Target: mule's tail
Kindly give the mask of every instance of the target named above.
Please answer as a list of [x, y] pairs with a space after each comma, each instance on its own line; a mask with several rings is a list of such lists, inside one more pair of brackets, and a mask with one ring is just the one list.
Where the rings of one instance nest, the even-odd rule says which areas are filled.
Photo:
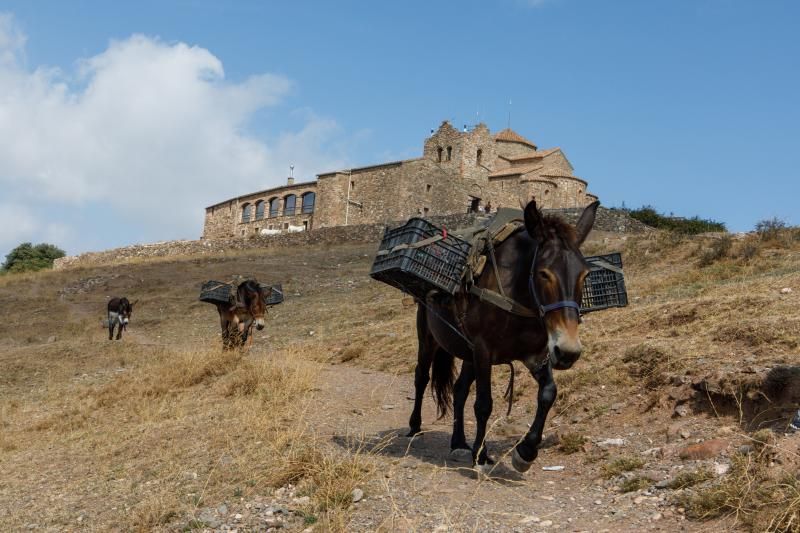
[[452, 394], [455, 377], [455, 372], [454, 357], [444, 350], [440, 348], [436, 352], [434, 356], [432, 368], [432, 385], [435, 402], [437, 406], [437, 414], [440, 419], [450, 412], [452, 405]]

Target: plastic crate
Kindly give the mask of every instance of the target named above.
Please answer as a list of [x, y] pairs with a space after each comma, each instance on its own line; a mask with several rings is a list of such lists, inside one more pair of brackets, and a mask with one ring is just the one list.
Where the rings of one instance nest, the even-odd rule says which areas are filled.
[[590, 264], [590, 272], [585, 280], [581, 305], [581, 312], [585, 313], [615, 307], [622, 307], [627, 306], [628, 302], [623, 273], [608, 269], [597, 263], [599, 260], [622, 270], [622, 261], [620, 252], [606, 255], [585, 257], [586, 261]]
[[[438, 290], [453, 294], [458, 287], [466, 265], [466, 259], [471, 246], [468, 242], [447, 233], [445, 238], [418, 248], [405, 248], [393, 250], [396, 246], [404, 244], [409, 245], [445, 233], [441, 228], [422, 218], [412, 218], [400, 228], [386, 229], [370, 273], [371, 277], [423, 299], [430, 290]], [[381, 254], [382, 250], [389, 253]]]
[[232, 286], [230, 284], [212, 280], [204, 282], [201, 288], [199, 300], [205, 302], [214, 304], [219, 303], [229, 303], [230, 299]]
[[266, 291], [271, 288], [271, 293], [269, 293], [269, 296], [265, 297], [265, 304], [269, 306], [273, 305], [277, 305], [283, 303], [284, 299], [284, 295], [281, 283], [272, 285], [260, 283], [262, 290]]

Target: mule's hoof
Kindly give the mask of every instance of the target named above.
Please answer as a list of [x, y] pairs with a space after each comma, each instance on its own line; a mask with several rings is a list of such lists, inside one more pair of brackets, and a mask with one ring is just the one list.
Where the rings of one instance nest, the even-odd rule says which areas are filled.
[[422, 433], [422, 432], [421, 428], [415, 429], [412, 428], [406, 436], [410, 438]]
[[475, 464], [473, 467], [477, 475], [478, 479], [485, 479], [489, 478], [490, 474], [494, 467], [492, 464], [487, 463], [485, 464]]
[[453, 460], [459, 462], [472, 462], [472, 450], [468, 448], [455, 448], [450, 451], [449, 457]]
[[529, 470], [534, 461], [527, 461], [522, 458], [515, 447], [512, 453], [512, 465], [515, 470], [521, 473], [523, 473]]

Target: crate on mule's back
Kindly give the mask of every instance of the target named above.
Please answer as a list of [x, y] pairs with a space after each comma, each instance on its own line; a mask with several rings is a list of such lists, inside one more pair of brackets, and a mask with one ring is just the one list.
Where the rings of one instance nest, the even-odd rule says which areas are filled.
[[459, 285], [466, 265], [466, 260], [471, 244], [448, 233], [443, 229], [422, 218], [412, 218], [402, 226], [392, 229], [386, 229], [370, 273], [371, 277], [423, 299], [430, 290], [438, 290], [453, 294]]
[[628, 301], [622, 269], [622, 260], [620, 252], [605, 255], [584, 257], [590, 266], [590, 271], [585, 280], [581, 305], [581, 312], [585, 313], [615, 307], [627, 307]]

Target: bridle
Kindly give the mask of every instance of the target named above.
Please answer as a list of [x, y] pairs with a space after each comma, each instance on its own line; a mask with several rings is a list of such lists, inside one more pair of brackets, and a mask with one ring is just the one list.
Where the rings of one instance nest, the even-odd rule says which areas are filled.
[[541, 304], [536, 290], [535, 279], [535, 268], [538, 256], [539, 246], [537, 241], [529, 273], [529, 291], [532, 297], [541, 320], [543, 321], [548, 312], [563, 308], [574, 308], [580, 317], [580, 306], [577, 302], [570, 300], [563, 300], [544, 305]]

